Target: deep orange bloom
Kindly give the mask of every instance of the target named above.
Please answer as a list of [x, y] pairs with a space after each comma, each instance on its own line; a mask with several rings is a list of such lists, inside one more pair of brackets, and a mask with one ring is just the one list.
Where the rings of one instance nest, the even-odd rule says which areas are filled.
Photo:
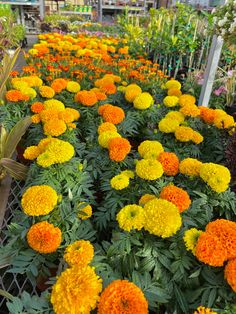
[[204, 263], [214, 267], [223, 266], [224, 263], [227, 259], [227, 252], [225, 248], [222, 245], [221, 241], [217, 237], [212, 234], [207, 232], [203, 232], [199, 237], [198, 240], [196, 247], [196, 252], [195, 254], [199, 261], [204, 262]]
[[124, 138], [119, 138], [117, 137], [110, 140], [108, 146], [109, 151], [109, 155], [110, 159], [114, 161], [119, 162], [125, 159], [131, 149], [131, 146], [128, 140]]
[[105, 122], [109, 122], [114, 124], [118, 124], [122, 122], [123, 121], [125, 117], [125, 113], [124, 113], [123, 109], [117, 106], [109, 105], [104, 105], [103, 109], [102, 107], [101, 109], [102, 105], [99, 109], [99, 114], [102, 110], [102, 112], [101, 114]]
[[187, 192], [180, 188], [173, 185], [169, 185], [165, 187], [164, 187], [161, 192], [160, 194], [160, 198], [164, 199], [172, 203], [178, 207], [180, 213], [188, 209], [191, 203], [191, 202], [190, 198]]
[[116, 280], [106, 287], [106, 289], [102, 292], [98, 308], [98, 314], [141, 314], [148, 314], [148, 304], [142, 291], [142, 290], [133, 283], [126, 280]]
[[11, 77], [15, 77], [19, 75], [19, 72], [17, 71], [11, 71], [10, 74]]
[[158, 160], [162, 165], [164, 172], [167, 176], [174, 176], [178, 174], [179, 170], [179, 160], [176, 154], [168, 152], [163, 152], [158, 156]]
[[105, 93], [99, 91], [95, 91], [95, 94], [98, 100], [99, 101], [108, 99], [107, 98], [107, 97]]
[[104, 93], [109, 95], [114, 94], [116, 93], [117, 89], [115, 85], [116, 84], [111, 83], [107, 83], [107, 84], [102, 85], [101, 89], [100, 87], [101, 92], [105, 92]]
[[212, 109], [200, 106], [199, 108], [200, 110], [200, 116], [202, 120], [206, 123], [211, 124], [213, 124], [215, 117], [215, 113], [214, 109]]
[[234, 292], [236, 292], [236, 259], [229, 260], [225, 268], [224, 274], [227, 281], [229, 285], [230, 285]]
[[79, 91], [75, 96], [75, 101], [80, 103], [85, 106], [89, 107], [94, 106], [97, 102], [98, 100], [95, 93], [96, 92], [84, 90], [83, 91]]
[[236, 258], [236, 222], [231, 221], [224, 219], [218, 219], [209, 223], [208, 224], [206, 228], [206, 232], [210, 233], [217, 237], [225, 248], [227, 252], [227, 259], [229, 259]]
[[62, 90], [66, 89], [67, 85], [67, 80], [66, 80], [62, 78], [58, 78], [56, 79], [52, 82], [51, 87], [56, 93], [60, 93]]
[[31, 107], [31, 111], [35, 113], [38, 113], [45, 109], [43, 103], [39, 102], [36, 102], [32, 104]]
[[15, 90], [10, 90], [6, 92], [5, 96], [7, 100], [8, 101], [12, 102], [25, 101], [29, 100], [29, 96], [25, 95], [22, 94], [21, 91]]
[[61, 241], [61, 230], [57, 227], [56, 227], [52, 224], [51, 224], [46, 221], [42, 221], [31, 226], [27, 234], [27, 240], [30, 247], [34, 250], [44, 254], [49, 253], [55, 252], [60, 245]]

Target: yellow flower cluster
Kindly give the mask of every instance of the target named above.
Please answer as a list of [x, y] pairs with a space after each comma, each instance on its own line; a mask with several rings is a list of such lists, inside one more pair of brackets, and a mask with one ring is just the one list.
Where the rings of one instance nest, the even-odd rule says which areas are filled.
[[78, 83], [74, 81], [69, 81], [67, 84], [67, 88], [66, 86], [67, 91], [72, 92], [70, 93], [75, 93], [79, 92], [81, 88], [79, 83]]
[[138, 151], [141, 157], [144, 158], [148, 158], [148, 156], [153, 155], [151, 154], [155, 155], [156, 159], [160, 154], [160, 153], [164, 152], [164, 149], [161, 143], [157, 141], [153, 141], [147, 140], [145, 141], [143, 141], [138, 147]]
[[200, 144], [203, 140], [203, 139], [202, 135], [198, 132], [193, 130], [192, 128], [183, 126], [180, 126], [175, 129], [175, 135], [176, 139], [182, 142], [187, 142], [191, 141], [195, 143], [196, 144]]
[[166, 96], [163, 100], [164, 105], [167, 107], [174, 107], [178, 105], [179, 98], [176, 96]]
[[119, 224], [120, 228], [124, 230], [129, 232], [133, 229], [141, 230], [144, 226], [145, 220], [145, 216], [143, 207], [140, 206], [135, 204], [131, 204], [133, 205], [128, 205], [122, 208], [117, 215], [116, 218]]
[[136, 169], [135, 169], [137, 176], [145, 180], [156, 180], [162, 176], [164, 172], [162, 166], [160, 162], [154, 159], [142, 159], [138, 161], [137, 161], [136, 165]]
[[186, 249], [190, 251], [195, 255], [196, 247], [199, 236], [201, 235], [203, 231], [199, 230], [196, 229], [196, 228], [192, 228], [186, 231], [185, 231], [183, 239], [185, 243]]
[[134, 178], [134, 174], [133, 171], [125, 170], [127, 171], [123, 171], [119, 174], [113, 177], [110, 181], [110, 185], [116, 190], [121, 190], [129, 186], [129, 180]]
[[94, 248], [92, 244], [89, 241], [85, 240], [78, 240], [73, 243], [67, 247], [63, 256], [68, 265], [71, 267], [76, 265], [80, 267], [84, 267], [88, 265], [92, 260], [94, 256]]
[[[69, 161], [74, 155], [74, 147], [69, 143], [65, 141], [53, 138], [48, 138], [41, 140], [38, 145], [39, 146], [32, 146], [27, 148], [23, 154], [24, 158], [32, 160], [36, 158], [37, 158], [37, 164], [43, 167], [48, 167], [55, 164], [62, 163]], [[40, 154], [37, 155], [36, 152]]]
[[121, 136], [118, 132], [114, 131], [105, 131], [100, 134], [99, 133], [98, 140], [99, 145], [103, 147], [104, 148], [108, 148], [109, 144], [110, 141], [114, 138], [121, 138]]
[[55, 94], [55, 92], [51, 87], [47, 86], [42, 86], [39, 88], [39, 92], [42, 97], [47, 98], [53, 98]]
[[199, 176], [201, 165], [202, 167], [202, 162], [199, 161], [199, 160], [192, 158], [186, 158], [181, 161], [179, 165], [179, 169], [180, 173], [181, 173], [188, 176]]
[[24, 193], [22, 197], [21, 202], [22, 207], [25, 214], [32, 216], [46, 215], [50, 213], [54, 208], [57, 204], [58, 196], [56, 192], [52, 187], [45, 185], [41, 185], [39, 186], [33, 186], [27, 189]]
[[91, 205], [86, 205], [86, 202], [82, 202], [78, 204], [79, 210], [78, 215], [77, 215], [79, 219], [84, 220], [85, 220], [91, 217], [92, 216], [92, 212], [93, 210]]
[[161, 119], [159, 123], [158, 122], [158, 127], [161, 132], [164, 133], [174, 133], [177, 128], [179, 127], [180, 123], [179, 121], [174, 119], [168, 118], [167, 117], [162, 119]]
[[167, 81], [165, 85], [165, 88], [169, 90], [170, 89], [175, 89], [180, 90], [181, 88], [181, 83], [176, 80], [172, 79], [168, 81]]
[[142, 93], [142, 89], [137, 85], [135, 84], [131, 84], [124, 88], [125, 94], [125, 98], [128, 102], [132, 103], [135, 99], [136, 97]]
[[154, 100], [152, 96], [148, 93], [147, 92], [143, 92], [139, 94], [134, 98], [133, 104], [134, 108], [141, 110], [143, 110], [147, 109], [152, 105], [154, 104]]
[[229, 183], [231, 179], [230, 171], [225, 167], [224, 166], [212, 163], [205, 163], [201, 166], [200, 171], [200, 176], [207, 185], [209, 185], [215, 192], [219, 193], [223, 192], [228, 189]]

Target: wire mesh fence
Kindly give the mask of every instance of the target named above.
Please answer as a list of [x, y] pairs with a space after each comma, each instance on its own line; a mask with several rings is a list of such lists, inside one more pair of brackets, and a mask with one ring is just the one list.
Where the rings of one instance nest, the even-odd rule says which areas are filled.
[[[0, 289], [8, 292], [14, 296], [20, 296], [24, 290], [31, 294], [37, 294], [35, 287], [31, 284], [30, 280], [23, 274], [16, 274], [8, 272], [9, 268], [6, 264], [6, 266], [0, 269]], [[22, 187], [22, 183], [14, 180], [12, 182], [7, 204], [1, 232], [0, 241], [1, 246], [5, 245], [8, 241], [8, 237], [6, 231], [7, 231], [7, 227], [11, 222], [17, 214], [18, 211], [21, 210], [20, 203], [20, 194]], [[9, 313], [6, 307], [6, 298], [0, 296], [0, 313], [2, 314]]]

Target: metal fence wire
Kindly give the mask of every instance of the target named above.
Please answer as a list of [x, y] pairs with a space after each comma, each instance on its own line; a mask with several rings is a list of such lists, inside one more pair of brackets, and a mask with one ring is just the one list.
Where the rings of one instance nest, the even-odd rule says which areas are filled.
[[[0, 289], [8, 292], [14, 296], [18, 296], [22, 294], [23, 291], [27, 291], [29, 293], [33, 295], [37, 294], [35, 287], [33, 287], [29, 279], [24, 276], [25, 275], [20, 274], [16, 274], [7, 272], [9, 268], [7, 265], [6, 267], [0, 268]], [[8, 240], [6, 233], [7, 227], [15, 216], [20, 209], [21, 211], [20, 202], [20, 197], [19, 197], [22, 187], [22, 183], [14, 180], [12, 182], [7, 204], [1, 232], [0, 241], [0, 245], [2, 246], [7, 244]], [[6, 298], [0, 296], [0, 314], [9, 313], [6, 306]]]

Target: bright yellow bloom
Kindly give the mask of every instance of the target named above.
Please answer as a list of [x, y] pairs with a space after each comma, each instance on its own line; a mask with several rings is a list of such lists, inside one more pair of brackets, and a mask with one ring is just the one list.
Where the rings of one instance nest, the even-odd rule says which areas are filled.
[[180, 110], [181, 113], [185, 115], [183, 116], [196, 117], [200, 116], [200, 111], [199, 107], [193, 104], [187, 104], [183, 106], [182, 107]]
[[157, 141], [144, 140], [138, 147], [138, 151], [141, 157], [145, 157], [143, 156], [147, 154], [147, 153], [152, 152], [156, 153], [157, 157], [158, 157], [160, 153], [164, 151], [164, 149], [161, 143]]
[[199, 306], [195, 312], [194, 310], [194, 314], [216, 314], [218, 313], [214, 311], [209, 308], [203, 307], [204, 306]]
[[150, 233], [159, 236], [163, 238], [171, 237], [180, 229], [182, 222], [180, 214], [177, 206], [166, 200], [160, 199], [154, 198], [156, 199], [151, 200], [144, 205], [144, 210], [146, 219], [144, 228]]
[[140, 206], [144, 206], [145, 204], [151, 200], [156, 199], [154, 198], [158, 198], [154, 195], [150, 194], [144, 194], [139, 200], [139, 204]]
[[135, 97], [135, 98], [133, 102], [134, 108], [141, 110], [143, 110], [147, 109], [152, 105], [154, 104], [154, 100], [152, 96], [149, 93], [145, 92], [144, 92]]
[[94, 256], [94, 248], [92, 244], [89, 241], [85, 240], [78, 240], [67, 247], [63, 256], [65, 260], [70, 267], [77, 265], [78, 267], [82, 268], [88, 265], [92, 260]]
[[51, 87], [47, 86], [42, 86], [39, 88], [39, 92], [42, 97], [47, 98], [53, 98], [55, 94], [55, 92]]
[[159, 178], [163, 175], [163, 169], [161, 164], [159, 161], [152, 159], [141, 159], [143, 160], [139, 160], [136, 165], [136, 174], [141, 178], [147, 180], [155, 180]]
[[130, 170], [125, 170], [121, 172], [121, 174], [126, 176], [130, 179], [134, 179], [134, 172]]
[[98, 139], [99, 145], [103, 147], [104, 148], [108, 148], [109, 142], [111, 139], [119, 137], [120, 139], [121, 137], [122, 136], [118, 133], [114, 131], [105, 131], [107, 132], [103, 132], [99, 135]]
[[107, 131], [112, 131], [117, 132], [117, 130], [116, 126], [112, 123], [108, 122], [103, 122], [105, 123], [100, 124], [98, 128], [98, 134], [100, 134]]
[[[92, 206], [90, 205], [88, 205], [84, 207], [79, 210], [78, 214], [78, 218], [82, 219], [80, 220], [85, 220], [91, 217], [92, 215]], [[85, 202], [81, 202], [80, 204], [79, 202], [79, 208], [82, 205], [86, 204]]]
[[25, 88], [21, 89], [22, 94], [25, 95], [29, 96], [31, 100], [35, 98], [37, 95], [36, 91], [32, 88], [30, 87]]
[[135, 84], [132, 84], [128, 85], [125, 89], [125, 98], [128, 102], [132, 103], [135, 99], [136, 97], [142, 93], [142, 89], [137, 85]]
[[196, 247], [197, 243], [199, 237], [203, 231], [199, 230], [195, 229], [197, 228], [192, 228], [186, 231], [185, 231], [183, 239], [185, 243], [185, 245], [187, 250], [192, 252], [195, 256]]
[[38, 147], [36, 146], [29, 146], [31, 147], [27, 147], [24, 152], [23, 156], [25, 159], [32, 160], [36, 159], [40, 154], [41, 153]]
[[67, 314], [78, 313], [89, 314], [92, 310], [96, 308], [97, 303], [99, 300], [99, 295], [102, 290], [102, 281], [96, 274], [94, 268], [87, 266], [83, 268], [79, 266], [74, 266], [74, 267], [66, 269], [58, 278], [52, 289], [51, 298], [51, 302], [53, 306], [53, 309], [56, 314]]
[[46, 215], [50, 213], [54, 208], [57, 204], [58, 196], [56, 192], [52, 187], [45, 185], [40, 185], [38, 186], [33, 186], [27, 189], [24, 193], [22, 197], [21, 202], [22, 207], [25, 214], [32, 216]]
[[199, 176], [201, 165], [202, 167], [202, 162], [199, 161], [199, 160], [192, 158], [186, 158], [181, 161], [179, 165], [179, 169], [180, 173], [185, 174], [183, 175], [194, 176]]
[[128, 205], [122, 208], [117, 215], [116, 218], [119, 224], [120, 228], [124, 230], [129, 232], [133, 229], [141, 230], [143, 227], [145, 223], [145, 219], [144, 210], [141, 206], [134, 204], [130, 205]]
[[53, 109], [59, 111], [64, 110], [65, 108], [64, 104], [60, 101], [55, 99], [52, 99], [44, 101], [44, 105], [45, 109]]
[[75, 93], [79, 92], [81, 88], [79, 83], [78, 83], [74, 81], [69, 81], [67, 84], [67, 88], [66, 86], [67, 91], [72, 92], [70, 93]]
[[178, 128], [180, 123], [178, 122], [180, 121], [169, 118], [166, 117], [161, 120], [160, 121], [158, 125], [159, 130], [163, 133], [174, 133], [177, 128]]
[[113, 189], [117, 190], [121, 190], [129, 186], [129, 180], [128, 176], [127, 176], [123, 174], [120, 174], [115, 176], [110, 180], [110, 184]]
[[176, 80], [172, 79], [168, 81], [167, 81], [165, 85], [165, 88], [169, 89], [173, 89], [172, 88], [180, 90], [181, 88], [181, 83]]
[[179, 99], [179, 105], [182, 107], [186, 105], [194, 105], [196, 102], [196, 98], [193, 96], [188, 94], [184, 94], [180, 96]]
[[187, 142], [192, 141], [193, 137], [194, 131], [192, 128], [183, 126], [178, 126], [180, 127], [177, 127], [175, 131], [175, 135], [176, 139], [182, 142]]
[[166, 96], [163, 100], [164, 105], [167, 107], [174, 107], [178, 105], [179, 98], [176, 96]]
[[181, 125], [182, 121], [183, 123], [185, 118], [184, 116], [181, 112], [177, 111], [170, 111], [170, 112], [166, 114], [165, 118], [167, 118], [172, 119], [178, 121]]

